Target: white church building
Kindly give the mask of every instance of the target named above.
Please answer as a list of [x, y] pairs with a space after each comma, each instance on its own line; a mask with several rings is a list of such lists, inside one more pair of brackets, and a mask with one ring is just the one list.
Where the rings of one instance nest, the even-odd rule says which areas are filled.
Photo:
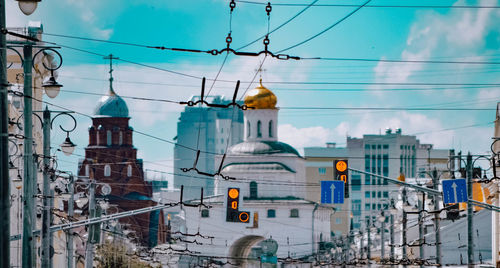
[[[218, 256], [222, 260], [241, 266], [253, 266], [251, 259], [258, 259], [263, 252], [261, 241], [272, 238], [278, 245], [277, 254], [278, 259], [306, 259], [318, 253], [320, 242], [330, 242], [330, 217], [334, 210], [330, 207], [306, 200], [306, 191], [316, 189], [307, 186], [305, 174], [305, 160], [293, 147], [277, 140], [278, 109], [276, 105], [277, 99], [273, 92], [263, 86], [261, 81], [260, 85], [246, 94], [244, 100], [246, 105], [253, 108], [244, 111], [244, 141], [228, 148], [221, 174], [236, 178], [235, 180], [215, 179], [215, 194], [202, 200], [204, 204], [211, 206], [210, 209], [185, 206], [181, 214], [185, 219], [186, 232], [213, 236], [212, 239], [195, 238], [204, 245], [188, 244], [188, 249], [202, 256]], [[239, 211], [249, 212], [249, 219], [246, 223], [226, 221], [226, 216], [228, 188], [239, 188]], [[215, 158], [216, 166], [219, 166], [222, 156]], [[199, 203], [200, 199], [192, 202]]]

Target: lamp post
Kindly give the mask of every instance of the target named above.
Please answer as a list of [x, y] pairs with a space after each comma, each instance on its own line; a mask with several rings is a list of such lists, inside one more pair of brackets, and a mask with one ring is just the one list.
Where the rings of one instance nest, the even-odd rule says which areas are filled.
[[385, 257], [385, 241], [384, 237], [385, 235], [385, 224], [386, 216], [385, 218], [384, 209], [383, 211], [382, 209], [381, 214], [378, 218], [378, 220], [381, 224], [381, 254], [380, 258], [382, 262]]
[[51, 112], [47, 106], [43, 113], [43, 124], [42, 122], [43, 130], [43, 203], [42, 226], [41, 232], [42, 236], [42, 249], [41, 253], [42, 261], [42, 268], [51, 267], [51, 258], [50, 254], [51, 242], [52, 241], [50, 232], [51, 216], [51, 210], [53, 199], [50, 188], [50, 173], [52, 173], [50, 169], [50, 130], [52, 129], [54, 120], [60, 116], [69, 116], [73, 121], [73, 127], [70, 129], [66, 129], [59, 124], [60, 129], [66, 132], [67, 136], [66, 140], [61, 146], [61, 150], [67, 155], [71, 155], [76, 145], [72, 143], [69, 137], [69, 133], [75, 129], [77, 125], [76, 119], [68, 112], [55, 112], [58, 114], [51, 119]]
[[[33, 111], [32, 106], [32, 78], [33, 60], [43, 52], [45, 57], [48, 55], [47, 51], [52, 52], [59, 57], [60, 61], [54, 66], [52, 63], [46, 64], [42, 58], [42, 65], [51, 72], [51, 77], [48, 82], [43, 83], [42, 86], [49, 97], [56, 97], [61, 86], [60, 84], [49, 82], [56, 79], [53, 76], [55, 70], [59, 69], [62, 64], [62, 56], [54, 49], [57, 47], [39, 46], [30, 39], [26, 41], [10, 41], [8, 49], [12, 50], [18, 55], [23, 65], [24, 85], [23, 91], [24, 101], [23, 115], [24, 121], [23, 127], [24, 133], [24, 165], [23, 171], [24, 175], [23, 182], [23, 234], [22, 238], [23, 242], [23, 247], [22, 262], [23, 268], [29, 268], [33, 267], [35, 257], [34, 250], [33, 227], [35, 220], [33, 213], [33, 206], [36, 181], [36, 175], [35, 162], [33, 156], [33, 142], [32, 115]], [[38, 28], [29, 28], [29, 35], [26, 39], [35, 38]], [[45, 160], [49, 160], [45, 156], [50, 155], [50, 150], [47, 153], [44, 145], [44, 165], [47, 164]], [[16, 51], [16, 47], [22, 47], [23, 51], [23, 55]], [[50, 136], [50, 130], [47, 134], [44, 130], [44, 141], [46, 136]], [[50, 191], [42, 193], [46, 196], [50, 196]], [[39, 49], [33, 56], [33, 48]], [[50, 143], [47, 144], [49, 150], [50, 148]]]
[[[10, 267], [10, 208], [9, 201], [10, 193], [8, 149], [8, 126], [9, 122], [8, 115], [8, 90], [9, 84], [7, 80], [6, 47], [6, 38], [5, 34], [0, 34], [0, 117], [0, 198], [0, 230], [0, 267]], [[0, 29], [2, 30], [6, 28], [5, 0], [0, 0]], [[31, 0], [37, 2], [37, 0]], [[27, 2], [26, 0], [22, 2]]]

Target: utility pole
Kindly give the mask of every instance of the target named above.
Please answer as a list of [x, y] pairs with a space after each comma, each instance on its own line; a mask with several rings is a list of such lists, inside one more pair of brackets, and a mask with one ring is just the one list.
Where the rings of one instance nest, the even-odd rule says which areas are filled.
[[50, 228], [50, 224], [51, 212], [49, 203], [52, 199], [50, 187], [49, 171], [50, 159], [50, 124], [51, 126], [50, 112], [47, 106], [43, 113], [43, 180], [43, 203], [42, 226], [41, 233], [42, 239], [41, 260], [42, 268], [50, 268], [50, 235], [51, 237]]
[[361, 231], [360, 233], [360, 259], [363, 259], [364, 251], [363, 252], [364, 242], [364, 237], [363, 237], [364, 235]]
[[[67, 250], [67, 267], [69, 268], [73, 268], [73, 237], [72, 232], [74, 232], [70, 229], [71, 230], [67, 230], [66, 234]], [[69, 178], [69, 194], [70, 196], [68, 204], [68, 217], [70, 221], [73, 220], [74, 212], [74, 178], [72, 174]]]
[[390, 225], [391, 227], [389, 228], [390, 232], [390, 261], [393, 262], [394, 260], [394, 217], [392, 213], [390, 215]]
[[402, 251], [402, 255], [403, 260], [407, 260], [407, 239], [406, 235], [407, 223], [407, 214], [404, 208], [405, 204], [407, 203], [406, 188], [403, 188], [402, 194], [403, 204], [403, 210], [402, 229], [402, 246], [403, 244]]
[[419, 228], [418, 227], [419, 233], [419, 256], [421, 260], [425, 259], [424, 248], [424, 237], [423, 222], [423, 218], [422, 214], [424, 209], [425, 209], [425, 193], [422, 193], [422, 202], [419, 198], [418, 200], [419, 206], [418, 220], [418, 224]]
[[371, 229], [370, 231], [371, 225], [371, 215], [367, 220], [367, 256], [368, 262], [370, 261], [371, 257]]
[[380, 259], [383, 260], [385, 257], [385, 223], [385, 215], [383, 209], [381, 213], [382, 213], [383, 221], [381, 221], [381, 255]]
[[468, 240], [468, 245], [467, 249], [468, 257], [468, 266], [473, 267], [474, 260], [473, 227], [473, 204], [469, 201], [473, 198], [472, 175], [473, 168], [472, 157], [469, 151], [467, 156], [466, 165], [467, 187], [468, 200], [467, 205], [467, 218]]
[[[439, 266], [441, 263], [441, 248], [440, 227], [440, 213], [434, 213], [435, 236], [436, 261]], [[433, 189], [438, 190], [438, 180], [437, 171], [435, 167], [432, 173], [433, 186]], [[437, 195], [434, 195], [433, 198], [434, 205], [434, 209], [435, 211], [439, 211], [439, 199]], [[451, 159], [452, 164], [454, 161], [454, 159]]]
[[34, 263], [34, 253], [33, 224], [34, 219], [33, 215], [34, 207], [34, 194], [33, 190], [36, 183], [36, 177], [34, 172], [33, 149], [32, 124], [32, 44], [28, 41], [23, 47], [24, 87], [23, 91], [24, 97], [24, 109], [23, 113], [24, 117], [24, 143], [23, 190], [23, 231], [22, 240], [23, 244], [22, 259], [22, 264], [23, 268], [32, 268]]
[[[95, 230], [95, 225], [90, 225], [88, 229], [88, 237], [86, 245], [85, 264], [85, 268], [92, 268], [93, 266], [93, 232], [94, 228]], [[96, 213], [95, 206], [95, 182], [93, 177], [91, 180], [90, 178], [89, 200], [89, 219], [94, 218]]]
[[[0, 219], [0, 267], [10, 267], [10, 191], [9, 168], [8, 137], [8, 89], [9, 85], [7, 80], [6, 55], [6, 35], [0, 34], [0, 101], [0, 129], [1, 133], [0, 138]], [[0, 29], [6, 28], [5, 11], [5, 0], [0, 0]]]

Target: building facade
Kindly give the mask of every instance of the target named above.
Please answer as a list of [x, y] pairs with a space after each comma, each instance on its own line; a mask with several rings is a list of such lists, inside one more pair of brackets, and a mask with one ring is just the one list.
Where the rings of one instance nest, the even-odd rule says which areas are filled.
[[[129, 125], [130, 119], [127, 106], [124, 100], [118, 96], [111, 85], [107, 95], [101, 98], [95, 110], [95, 115], [92, 119], [92, 124], [89, 128], [89, 143], [85, 150], [85, 158], [80, 161], [78, 169], [78, 176], [92, 179], [96, 181], [98, 188], [107, 185], [111, 187], [111, 192], [105, 195], [103, 191], [96, 190], [96, 198], [105, 198], [112, 206], [116, 206], [118, 212], [138, 209], [153, 206], [158, 204], [152, 200], [153, 194], [152, 184], [144, 180], [143, 164], [142, 159], [137, 159], [137, 150], [133, 144], [133, 129]], [[135, 232], [136, 242], [144, 246], [152, 247], [165, 241], [165, 227], [163, 214], [160, 210], [123, 218], [119, 220], [122, 226], [128, 226], [128, 230]]]
[[[307, 183], [316, 183], [324, 179], [333, 178], [333, 159], [348, 159], [350, 168], [373, 173], [397, 179], [401, 175], [410, 178], [423, 178], [428, 176], [425, 172], [434, 168], [441, 170], [446, 169], [450, 151], [445, 149], [434, 149], [431, 144], [422, 144], [414, 135], [403, 135], [401, 129], [394, 131], [388, 129], [384, 135], [363, 135], [363, 138], [357, 138], [347, 137], [346, 147], [340, 148], [332, 145], [324, 147], [310, 147], [304, 149], [306, 161]], [[345, 221], [341, 221], [344, 226], [332, 226], [332, 231], [344, 231], [350, 229], [359, 229], [366, 224], [367, 219], [374, 221], [380, 210], [388, 205], [389, 201], [398, 191], [398, 187], [380, 178], [351, 171], [349, 175], [350, 179], [350, 186], [349, 207], [342, 207], [342, 211], [348, 211], [344, 217]], [[312, 191], [309, 199], [314, 200], [319, 199], [319, 191]]]
[[[304, 158], [291, 146], [278, 140], [277, 126], [278, 120], [277, 97], [262, 84], [245, 95], [245, 104], [253, 108], [244, 111], [244, 141], [230, 147], [223, 162], [222, 175], [236, 178], [228, 180], [218, 177], [215, 183], [215, 195], [203, 201], [212, 208], [184, 208], [186, 229], [190, 233], [211, 234], [214, 238], [206, 241], [214, 246], [200, 245], [189, 245], [189, 249], [200, 252], [204, 255], [221, 256], [231, 261], [236, 262], [238, 266], [249, 265], [249, 259], [258, 260], [262, 253], [262, 240], [269, 239], [275, 240], [278, 246], [276, 257], [281, 258], [305, 258], [315, 256], [320, 249], [321, 242], [330, 242], [330, 216], [333, 212], [332, 208], [306, 199], [306, 193], [311, 190], [306, 183]], [[226, 220], [228, 188], [238, 188], [240, 197], [239, 211], [246, 211], [250, 217], [248, 222], [232, 222]], [[215, 163], [222, 161], [221, 156], [216, 156]]]
[[[178, 189], [183, 184], [185, 191], [185, 199], [200, 198], [200, 190], [203, 186], [205, 195], [210, 195], [214, 193], [214, 182], [213, 178], [196, 174], [195, 172], [182, 173], [181, 168], [192, 168], [196, 158], [197, 149], [201, 151], [199, 159], [197, 163], [197, 168], [201, 171], [209, 173], [213, 173], [218, 170], [219, 164], [214, 161], [216, 155], [222, 155], [229, 147], [242, 141], [243, 135], [243, 113], [239, 108], [196, 107], [188, 107], [181, 113], [177, 127], [176, 144], [174, 148], [174, 187]], [[208, 103], [221, 104], [225, 105], [232, 101], [220, 96], [209, 96], [204, 98]], [[200, 96], [194, 96], [189, 100], [195, 102], [199, 100]]]

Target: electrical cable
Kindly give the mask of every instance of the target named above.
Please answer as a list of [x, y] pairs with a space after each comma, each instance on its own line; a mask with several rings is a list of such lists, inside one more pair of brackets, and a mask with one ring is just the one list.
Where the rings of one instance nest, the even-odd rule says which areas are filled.
[[372, 0], [368, 0], [363, 4], [355, 9], [345, 16], [328, 27], [316, 34], [308, 38], [307, 39], [296, 44], [283, 49], [278, 51], [277, 53], [281, 53], [288, 50], [295, 48], [316, 38], [328, 31], [342, 22], [354, 14], [369, 3]]

